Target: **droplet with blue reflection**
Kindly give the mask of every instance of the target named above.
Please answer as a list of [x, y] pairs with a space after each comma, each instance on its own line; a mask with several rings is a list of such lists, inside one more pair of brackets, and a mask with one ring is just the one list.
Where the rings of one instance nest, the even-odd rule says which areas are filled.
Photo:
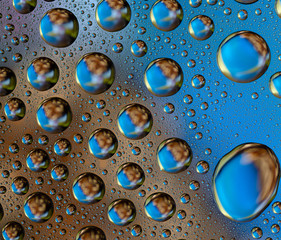
[[41, 172], [47, 169], [50, 163], [50, 159], [49, 156], [44, 150], [40, 149], [33, 149], [28, 155], [26, 159], [26, 163], [28, 167], [31, 171], [40, 172]]
[[153, 94], [160, 97], [165, 97], [173, 95], [177, 93], [180, 89], [182, 85], [183, 81], [183, 73], [181, 68], [179, 64], [171, 59], [165, 58], [161, 58], [153, 61], [149, 64], [145, 71], [144, 79], [147, 89]]
[[46, 131], [52, 133], [58, 133], [62, 132], [68, 128], [72, 120], [72, 113], [69, 104], [64, 100], [60, 98], [54, 97], [53, 98], [49, 98], [44, 101], [41, 104], [37, 111], [37, 121], [40, 127]]
[[28, 196], [24, 203], [24, 212], [27, 217], [32, 221], [38, 223], [42, 223], [47, 221], [52, 217], [54, 209], [54, 206], [52, 200], [49, 196], [44, 193], [40, 192], [36, 192]]
[[130, 139], [139, 139], [143, 138], [148, 135], [152, 127], [153, 123], [153, 119], [151, 114], [149, 110], [145, 107], [139, 104], [130, 104], [123, 108], [118, 115], [117, 121], [119, 129], [123, 135]]
[[183, 171], [188, 168], [188, 167], [191, 163], [192, 159], [192, 153], [191, 149], [188, 144], [184, 140], [177, 138], [171, 138], [162, 142], [159, 146], [157, 150], [157, 159], [160, 169], [163, 171], [171, 173], [177, 173]]
[[99, 26], [103, 29], [110, 32], [114, 32], [119, 31], [126, 27], [130, 21], [131, 17], [131, 9], [127, 1], [125, 0], [103, 0], [98, 3], [96, 10], [96, 19]]
[[99, 53], [90, 53], [83, 56], [79, 61], [76, 67], [76, 80], [77, 82], [83, 90], [91, 94], [99, 94], [104, 92], [110, 88], [114, 81], [115, 75], [115, 69], [113, 64], [111, 60], [106, 55]]
[[101, 201], [105, 193], [105, 185], [103, 181], [98, 175], [88, 172], [87, 172], [80, 175], [75, 179], [72, 187], [72, 191], [74, 196], [76, 200], [82, 203], [89, 204], [97, 203], [97, 202]]
[[9, 120], [14, 121], [18, 121], [24, 118], [25, 117], [26, 109], [24, 102], [21, 99], [17, 98], [10, 98], [6, 103], [4, 107], [4, 110], [6, 115]]
[[96, 129], [91, 135], [88, 142], [90, 151], [94, 156], [100, 159], [107, 159], [111, 157], [116, 153], [118, 146], [118, 142], [116, 137], [114, 133], [111, 131], [107, 129]]
[[124, 188], [129, 190], [133, 190], [139, 188], [143, 183], [145, 179], [145, 175], [144, 172], [140, 166], [134, 163], [130, 162], [126, 163], [125, 163], [118, 168], [117, 175], [117, 180], [118, 184]]
[[158, 0], [152, 7], [151, 9], [150, 16], [152, 22], [154, 26], [160, 30], [165, 31], [169, 31], [173, 30], [179, 26], [183, 18], [183, 10], [181, 6], [178, 1], [174, 0]]
[[176, 210], [176, 206], [175, 202], [171, 196], [165, 193], [161, 192], [157, 193], [155, 193], [149, 196], [146, 200], [144, 206], [145, 212], [148, 217], [156, 221], [157, 221], [161, 222], [166, 221], [171, 218], [174, 214]]
[[254, 143], [246, 143], [238, 146], [224, 156], [218, 163], [214, 172], [213, 179], [213, 189], [216, 202], [222, 214], [234, 221], [249, 221], [259, 216], [262, 212], [271, 202], [275, 197], [278, 187], [280, 176], [280, 168], [278, 159], [272, 150], [268, 147], [262, 144]]
[[36, 90], [43, 91], [49, 90], [51, 88], [58, 82], [59, 76], [59, 69], [56, 63], [52, 60], [43, 56], [32, 61], [27, 70], [27, 78], [29, 82]]
[[66, 9], [59, 8], [55, 8], [48, 11], [43, 17], [40, 22], [40, 34], [43, 40], [48, 44], [54, 47], [61, 48], [70, 46], [76, 39], [78, 35], [79, 29], [79, 25], [77, 19], [73, 13]]
[[211, 37], [214, 31], [214, 25], [213, 21], [210, 17], [203, 15], [198, 15], [191, 19], [191, 20], [189, 23], [188, 29], [190, 34], [194, 39], [202, 41], [203, 40], [205, 40]]
[[134, 205], [130, 200], [124, 199], [119, 199], [114, 201], [109, 205], [108, 210], [108, 217], [111, 222], [119, 226], [125, 226], [133, 222], [136, 216], [136, 209]]
[[15, 89], [17, 82], [15, 74], [11, 69], [4, 67], [0, 67], [0, 96], [5, 96], [11, 93]]
[[18, 13], [25, 14], [31, 13], [35, 8], [37, 4], [37, 0], [13, 0], [13, 6], [14, 8]]
[[270, 63], [270, 50], [266, 42], [262, 37], [257, 34], [253, 32], [247, 31], [241, 31], [232, 34], [223, 41], [219, 47], [217, 54], [217, 62], [220, 69], [223, 74], [228, 78], [233, 81], [241, 83], [248, 83], [258, 79], [260, 77], [265, 73]]

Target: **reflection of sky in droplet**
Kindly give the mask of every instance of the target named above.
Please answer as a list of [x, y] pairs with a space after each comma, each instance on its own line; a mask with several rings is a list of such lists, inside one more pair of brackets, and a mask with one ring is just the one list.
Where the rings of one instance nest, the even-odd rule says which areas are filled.
[[20, 13], [23, 14], [27, 14], [33, 11], [35, 8], [37, 4], [37, 0], [13, 0], [13, 5], [15, 10]]
[[153, 220], [162, 222], [167, 220], [171, 218], [174, 215], [176, 208], [175, 202], [171, 196], [165, 193], [156, 193], [151, 195], [146, 199], [145, 204], [144, 206], [146, 215]]
[[189, 34], [190, 32], [191, 36], [197, 40], [205, 40], [211, 37], [214, 31], [214, 24], [212, 20], [207, 16], [203, 15], [199, 15], [195, 17], [190, 21], [188, 29], [189, 29]]
[[32, 193], [34, 194], [29, 195], [24, 204], [24, 212], [27, 217], [32, 221], [34, 222], [41, 223], [48, 221], [51, 217], [53, 213], [54, 209], [53, 203], [50, 197], [44, 193], [38, 192]]
[[264, 39], [260, 36], [255, 33], [247, 31], [241, 31], [232, 34], [225, 39], [221, 44], [218, 50], [217, 57], [217, 62], [220, 69], [225, 76], [230, 79], [236, 82], [243, 83], [247, 83], [253, 81], [257, 79], [264, 74], [267, 69], [270, 62], [270, 51], [268, 46]]
[[134, 221], [134, 220], [136, 216], [136, 210], [134, 205], [130, 200], [124, 199], [118, 199], [120, 200], [116, 200], [111, 203], [108, 209], [108, 217], [111, 222], [119, 226], [125, 226]]
[[38, 58], [32, 61], [30, 65], [27, 70], [27, 78], [30, 84], [36, 89], [40, 91], [43, 91], [48, 90], [54, 86], [57, 82], [59, 77], [59, 71], [58, 67], [54, 61], [48, 58], [45, 58], [41, 57], [43, 58]]
[[76, 80], [82, 89], [89, 93], [94, 94], [99, 94], [104, 92], [110, 88], [114, 81], [115, 75], [115, 70], [112, 62], [106, 55], [99, 53], [91, 53], [83, 56], [79, 61], [76, 67]]
[[173, 139], [168, 139], [162, 142], [158, 148], [157, 153], [157, 159], [161, 170], [171, 173], [175, 173], [180, 172], [184, 170], [190, 165], [192, 158], [192, 152], [189, 146], [184, 140], [175, 138], [171, 138]]
[[107, 159], [113, 156], [117, 150], [118, 146], [118, 142], [116, 137], [114, 133], [111, 131], [107, 129], [99, 129], [95, 131], [90, 135], [89, 142], [88, 141], [90, 151], [94, 156], [100, 159]]
[[162, 59], [157, 59], [150, 63], [145, 71], [145, 77], [144, 81], [147, 88], [152, 94], [162, 97], [169, 96], [176, 94], [180, 89], [182, 85], [183, 81], [183, 73], [181, 68], [178, 63], [171, 59], [161, 58]]
[[247, 221], [257, 217], [272, 200], [276, 193], [278, 185], [280, 171], [278, 160], [271, 149], [270, 149], [264, 145], [251, 143], [252, 144], [244, 144], [235, 148], [221, 159], [216, 168], [213, 178], [213, 184], [215, 199], [221, 212], [230, 219], [237, 221]]
[[45, 14], [41, 20], [40, 25], [40, 34], [43, 40], [48, 44], [52, 46], [61, 48], [66, 47], [70, 45], [74, 42], [78, 35], [79, 29], [79, 25], [77, 19], [73, 13], [68, 10], [60, 8], [56, 8], [50, 10]]
[[119, 129], [122, 133], [124, 135], [128, 138], [131, 139], [140, 139], [146, 136], [150, 131], [152, 127], [153, 123], [152, 115], [151, 114], [149, 110], [145, 107], [141, 105], [137, 104], [129, 104], [131, 105], [127, 105], [124, 109], [122, 109], [118, 116], [117, 120]]
[[273, 95], [278, 98], [281, 98], [281, 72], [278, 72], [276, 73], [270, 78], [269, 85], [270, 90]]
[[76, 200], [82, 203], [89, 204], [97, 203], [98, 202], [103, 198], [105, 191], [105, 186], [103, 180], [98, 176], [92, 173], [86, 173], [79, 175], [74, 181], [72, 188], [73, 194]]
[[177, 1], [163, 0], [158, 0], [153, 6], [150, 13], [150, 17], [152, 22], [155, 27], [163, 31], [170, 31], [178, 27], [181, 22], [183, 18], [183, 11], [181, 6]]
[[145, 179], [145, 176], [143, 171], [141, 167], [138, 165], [134, 163], [126, 163], [119, 167], [119, 168], [117, 172], [117, 180], [119, 185], [126, 189], [131, 190], [135, 189], [141, 186], [143, 183]]
[[41, 127], [46, 131], [52, 133], [58, 133], [64, 131], [70, 124], [72, 120], [72, 112], [71, 112], [69, 104], [64, 100], [60, 98], [49, 98], [44, 101], [40, 106], [37, 111], [37, 121], [40, 126]]
[[120, 31], [121, 30], [127, 26], [130, 20], [131, 16], [131, 10], [129, 5], [126, 0], [122, 1], [109, 1], [104, 0], [100, 1], [96, 9], [96, 18], [97, 22], [101, 28], [107, 31], [112, 32]]

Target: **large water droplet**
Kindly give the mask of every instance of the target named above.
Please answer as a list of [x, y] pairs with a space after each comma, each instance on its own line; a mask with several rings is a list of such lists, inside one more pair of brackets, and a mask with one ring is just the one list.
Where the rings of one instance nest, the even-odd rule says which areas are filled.
[[160, 58], [155, 60], [148, 65], [145, 72], [145, 77], [144, 81], [147, 88], [152, 94], [162, 97], [169, 96], [173, 95], [179, 91], [182, 85], [183, 81], [183, 73], [181, 68], [178, 63], [171, 59], [164, 58]]
[[144, 206], [146, 215], [153, 220], [162, 222], [167, 220], [171, 218], [174, 214], [176, 210], [176, 206], [175, 202], [171, 196], [165, 193], [154, 193], [147, 198]]
[[142, 185], [145, 179], [145, 176], [143, 171], [141, 167], [138, 165], [134, 163], [124, 163], [126, 164], [121, 165], [118, 170], [117, 173], [117, 181], [119, 185], [126, 189], [127, 189], [131, 190], [136, 189]]
[[29, 1], [23, 0], [25, 1], [21, 0], [13, 0], [13, 5], [16, 11], [22, 14], [27, 14], [33, 11], [35, 8], [37, 4], [37, 0], [27, 0]]
[[192, 152], [188, 144], [184, 140], [176, 138], [172, 138], [164, 141], [159, 145], [157, 152], [157, 159], [161, 170], [171, 173], [177, 173], [183, 171], [190, 165], [192, 158]]
[[122, 226], [128, 225], [129, 223], [133, 222], [136, 216], [136, 210], [134, 205], [130, 200], [124, 199], [120, 199], [113, 201], [110, 205], [108, 209], [108, 217], [110, 221], [117, 225]]
[[24, 236], [24, 229], [21, 224], [17, 223], [18, 222], [10, 221], [12, 222], [8, 222], [3, 228], [2, 231], [2, 235], [4, 239], [5, 240], [23, 240]]
[[268, 147], [264, 145], [256, 143], [246, 143], [238, 146], [231, 151], [222, 158], [217, 165], [213, 177], [213, 186], [215, 199], [221, 212], [227, 217], [236, 221], [248, 221], [257, 217], [270, 203], [273, 199], [277, 191], [280, 175], [279, 177], [280, 171], [279, 162], [273, 151]]
[[76, 178], [73, 184], [72, 190], [74, 196], [78, 201], [82, 203], [91, 204], [99, 202], [103, 197], [105, 192], [105, 186], [103, 180], [98, 176], [92, 173], [83, 173]]
[[42, 103], [37, 111], [37, 121], [40, 126], [46, 131], [52, 133], [59, 133], [64, 131], [70, 124], [72, 119], [72, 115], [69, 104], [64, 100], [60, 98], [51, 98], [47, 99]]
[[247, 83], [255, 80], [262, 76], [268, 68], [270, 61], [270, 50], [267, 44], [263, 38], [257, 34], [253, 32], [247, 31], [241, 31], [232, 34], [223, 41], [219, 47], [217, 55], [217, 62], [220, 69], [225, 76], [230, 79], [236, 82], [243, 83]]
[[89, 139], [89, 148], [91, 153], [96, 157], [100, 159], [107, 159], [113, 156], [117, 150], [118, 144], [117, 138], [113, 132], [107, 129], [98, 129], [92, 133]]
[[27, 179], [23, 177], [20, 176], [15, 178], [14, 177], [11, 188], [14, 193], [19, 195], [23, 195], [27, 193], [29, 189], [29, 183]]
[[17, 82], [16, 77], [13, 71], [8, 68], [4, 67], [0, 67], [0, 96], [5, 96], [9, 94], [15, 89], [16, 85]]
[[50, 159], [48, 155], [44, 150], [40, 149], [33, 149], [28, 155], [26, 161], [28, 168], [33, 171], [37, 172], [41, 172], [47, 169], [49, 165], [50, 161]]
[[76, 237], [76, 240], [106, 240], [106, 237], [104, 233], [100, 228], [93, 226], [89, 226], [81, 229], [78, 233]]
[[140, 139], [146, 136], [150, 131], [152, 127], [153, 123], [152, 115], [151, 114], [149, 110], [145, 107], [141, 105], [137, 104], [129, 104], [131, 105], [127, 105], [124, 109], [122, 109], [118, 116], [118, 125], [119, 129], [123, 135], [130, 139]]
[[24, 212], [27, 217], [32, 221], [39, 223], [41, 223], [45, 222], [50, 219], [53, 213], [54, 209], [53, 203], [50, 197], [44, 193], [38, 192], [36, 192], [28, 196], [24, 203]]
[[150, 13], [150, 17], [152, 22], [155, 27], [163, 31], [170, 31], [178, 27], [181, 22], [183, 18], [183, 10], [180, 4], [175, 0], [158, 0], [153, 6]]
[[236, 0], [237, 2], [245, 4], [249, 4], [259, 1], [257, 0]]
[[57, 82], [59, 77], [59, 70], [57, 64], [52, 60], [48, 58], [43, 57], [33, 60], [27, 70], [27, 78], [31, 85], [36, 89], [40, 91], [44, 91], [49, 89], [53, 87]]
[[12, 121], [18, 121], [24, 118], [26, 112], [26, 108], [24, 102], [21, 100], [17, 98], [12, 98], [8, 100], [5, 105], [4, 108], [5, 113], [8, 119]]
[[100, 1], [96, 9], [96, 16], [97, 22], [101, 28], [105, 29], [104, 30], [112, 32], [119, 31], [127, 26], [130, 20], [131, 16], [131, 10], [129, 5], [126, 0], [104, 0]]
[[94, 94], [99, 94], [108, 90], [114, 81], [115, 74], [115, 70], [112, 61], [108, 57], [103, 54], [99, 53], [91, 53], [83, 56], [79, 61], [76, 68], [76, 79], [77, 83], [81, 86], [81, 88], [89, 93]]
[[56, 8], [57, 9], [52, 9], [47, 12], [43, 17], [40, 23], [40, 33], [43, 40], [48, 44], [55, 47], [66, 47], [70, 45], [74, 42], [78, 35], [79, 29], [79, 25], [77, 19], [73, 13], [66, 9]]
[[211, 37], [214, 31], [214, 24], [212, 20], [212, 19], [207, 16], [203, 15], [198, 15], [191, 20], [188, 27], [189, 32], [192, 37], [198, 40], [205, 40]]

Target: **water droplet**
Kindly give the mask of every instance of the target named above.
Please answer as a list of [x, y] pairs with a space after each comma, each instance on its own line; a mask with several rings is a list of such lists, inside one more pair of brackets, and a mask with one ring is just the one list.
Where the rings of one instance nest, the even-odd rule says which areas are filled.
[[191, 163], [192, 159], [192, 153], [191, 149], [188, 144], [184, 140], [176, 138], [171, 138], [162, 142], [159, 146], [157, 152], [157, 158], [160, 169], [167, 172], [172, 173], [177, 173], [183, 171], [188, 168], [188, 167]]
[[54, 166], [51, 171], [51, 175], [52, 179], [54, 179], [56, 181], [65, 181], [68, 177], [69, 173], [68, 169], [65, 165], [61, 164], [58, 164]]
[[156, 221], [162, 222], [167, 220], [171, 218], [174, 214], [176, 209], [176, 205], [172, 197], [169, 195], [165, 193], [154, 193], [147, 198], [144, 206], [146, 215], [150, 218]]
[[131, 51], [134, 56], [139, 57], [143, 57], [147, 52], [147, 47], [146, 43], [140, 40], [137, 40], [133, 42], [131, 46]]
[[114, 201], [109, 205], [108, 210], [108, 217], [111, 222], [119, 226], [125, 226], [133, 222], [136, 216], [136, 210], [134, 204], [130, 200], [124, 199], [119, 199]]
[[54, 209], [53, 203], [50, 197], [44, 193], [38, 192], [36, 192], [28, 196], [24, 203], [24, 212], [27, 217], [32, 221], [39, 223], [42, 223], [48, 221], [52, 216]]
[[58, 140], [57, 140], [54, 145], [54, 150], [57, 155], [62, 156], [66, 156], [70, 153], [71, 149], [71, 145], [69, 141], [67, 139], [63, 138], [62, 138]]
[[225, 39], [220, 45], [218, 50], [217, 59], [218, 65], [222, 73], [228, 78], [236, 82], [243, 83], [248, 83], [253, 81], [257, 79], [263, 75], [267, 69], [269, 65], [270, 61], [270, 51], [268, 46], [264, 39], [256, 33], [248, 31], [241, 31], [232, 34]]
[[79, 61], [76, 68], [76, 80], [82, 89], [89, 93], [94, 94], [99, 94], [104, 92], [110, 88], [114, 81], [115, 75], [115, 71], [114, 66], [112, 62], [106, 55], [99, 53], [91, 53], [83, 56]]
[[47, 169], [49, 165], [50, 161], [50, 159], [48, 155], [44, 150], [40, 149], [33, 149], [28, 155], [26, 159], [26, 162], [28, 167], [31, 171], [40, 172], [41, 172]]
[[15, 9], [18, 13], [25, 14], [27, 14], [33, 11], [35, 8], [37, 4], [37, 0], [30, 0], [26, 1], [18, 0], [13, 0], [13, 5]]
[[43, 40], [48, 44], [52, 46], [61, 48], [66, 47], [70, 45], [74, 42], [78, 35], [79, 30], [79, 26], [78, 21], [74, 14], [68, 10], [60, 8], [56, 8], [50, 10], [45, 14], [41, 20], [40, 25], [40, 34]]
[[145, 107], [141, 105], [137, 104], [130, 104], [123, 108], [119, 114], [117, 120], [119, 129], [123, 135], [130, 139], [140, 139], [146, 136], [150, 131], [152, 127], [153, 123], [152, 115], [151, 114], [149, 110]]
[[96, 157], [100, 159], [107, 159], [113, 156], [117, 150], [118, 146], [118, 142], [116, 137], [113, 132], [107, 129], [98, 129], [92, 133], [89, 139], [89, 148], [91, 153]]
[[96, 11], [96, 19], [99, 26], [103, 29], [110, 32], [114, 32], [119, 31], [126, 27], [128, 24], [130, 20], [131, 16], [131, 10], [129, 5], [127, 1], [125, 0], [118, 1], [114, 0], [101, 0], [97, 6]]
[[229, 218], [236, 221], [247, 221], [257, 217], [270, 203], [273, 199], [277, 191], [280, 171], [279, 162], [273, 151], [268, 147], [264, 145], [255, 143], [241, 144], [235, 148], [223, 157], [217, 165], [213, 177], [213, 186], [215, 198], [219, 208], [224, 215]]
[[98, 176], [92, 173], [84, 173], [80, 175], [74, 180], [73, 186], [72, 188], [73, 194], [76, 200], [82, 203], [91, 204], [99, 202], [103, 197], [105, 192], [105, 186], [103, 180]]
[[60, 98], [49, 98], [44, 101], [41, 104], [38, 110], [37, 111], [37, 121], [41, 128], [48, 132], [53, 133], [59, 133], [64, 131], [70, 124], [72, 120], [72, 115], [69, 104], [64, 100]]
[[197, 40], [201, 40], [199, 41], [205, 40], [211, 37], [214, 31], [214, 24], [212, 20], [212, 19], [207, 16], [203, 15], [199, 15], [195, 17], [189, 22], [189, 24], [188, 29], [191, 36]]
[[78, 233], [76, 237], [76, 240], [96, 240], [94, 239], [101, 240], [106, 240], [106, 237], [104, 233], [100, 228], [93, 226], [89, 226], [81, 229]]
[[5, 105], [4, 108], [5, 113], [8, 119], [12, 121], [18, 121], [24, 118], [26, 112], [26, 108], [25, 105], [22, 100], [21, 100], [17, 98], [12, 98], [8, 100]]
[[152, 7], [150, 14], [150, 17], [152, 22], [155, 27], [163, 31], [169, 31], [173, 30], [179, 26], [183, 18], [183, 10], [180, 4], [175, 0], [158, 0]]
[[27, 179], [23, 177], [19, 176], [21, 177], [17, 177], [13, 179], [12, 186], [11, 185], [12, 190], [15, 194], [22, 195], [26, 194], [28, 192], [29, 188], [29, 183]]
[[195, 75], [192, 79], [192, 86], [197, 89], [200, 89], [205, 86], [206, 81], [204, 77], [201, 75]]
[[23, 240], [24, 238], [24, 229], [21, 224], [20, 224], [16, 222], [12, 221], [10, 222], [9, 222], [3, 227], [2, 231], [2, 235], [4, 239], [5, 240]]
[[48, 90], [54, 86], [57, 82], [59, 77], [59, 70], [57, 64], [52, 60], [48, 58], [42, 57], [36, 59], [32, 61], [27, 70], [27, 78], [30, 84], [36, 89], [40, 91], [43, 91]]
[[0, 96], [5, 96], [9, 94], [15, 89], [17, 82], [16, 77], [13, 71], [8, 68], [4, 67], [0, 67]]
[[145, 84], [148, 90], [153, 94], [160, 97], [164, 97], [173, 95], [179, 91], [182, 85], [183, 81], [183, 73], [181, 68], [178, 63], [171, 59], [164, 58], [160, 58], [153, 61], [149, 64], [145, 71]]
[[117, 175], [117, 180], [118, 184], [124, 188], [129, 190], [133, 190], [139, 188], [143, 183], [145, 179], [145, 175], [141, 167], [138, 165], [134, 163], [125, 163], [118, 168]]

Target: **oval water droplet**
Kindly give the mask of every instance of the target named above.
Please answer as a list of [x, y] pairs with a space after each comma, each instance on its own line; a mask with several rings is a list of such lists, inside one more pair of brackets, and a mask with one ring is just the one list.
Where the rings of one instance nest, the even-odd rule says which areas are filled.
[[268, 147], [264, 145], [256, 143], [246, 143], [238, 146], [231, 151], [222, 158], [217, 165], [213, 177], [213, 186], [215, 199], [221, 212], [227, 217], [236, 221], [248, 221], [257, 217], [270, 203], [273, 199], [277, 191], [280, 175], [280, 171], [279, 162], [273, 151]]

